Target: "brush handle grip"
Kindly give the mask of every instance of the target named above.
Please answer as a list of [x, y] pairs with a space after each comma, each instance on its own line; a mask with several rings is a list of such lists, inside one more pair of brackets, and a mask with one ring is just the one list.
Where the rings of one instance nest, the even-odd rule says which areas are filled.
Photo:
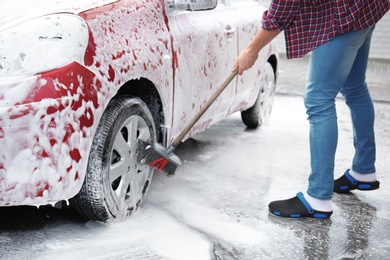
[[237, 71], [232, 72], [219, 87], [216, 91], [204, 105], [200, 110], [191, 120], [177, 137], [176, 137], [171, 145], [175, 147], [180, 143], [185, 136], [200, 118], [223, 91], [237, 74], [239, 70], [235, 70]]

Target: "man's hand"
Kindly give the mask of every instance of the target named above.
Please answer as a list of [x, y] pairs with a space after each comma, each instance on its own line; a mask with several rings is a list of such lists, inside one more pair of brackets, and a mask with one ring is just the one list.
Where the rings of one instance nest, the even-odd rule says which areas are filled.
[[250, 46], [247, 46], [246, 48], [242, 50], [236, 60], [232, 69], [232, 71], [238, 70], [238, 74], [241, 75], [242, 75], [244, 71], [249, 69], [253, 66], [256, 61], [258, 57], [258, 51], [256, 51], [250, 48]]
[[278, 35], [282, 31], [278, 30], [268, 31], [261, 28], [256, 35], [252, 41], [241, 51], [234, 64], [232, 71], [238, 70], [238, 75], [242, 75], [244, 71], [249, 69], [253, 66], [257, 59], [260, 51], [265, 46]]

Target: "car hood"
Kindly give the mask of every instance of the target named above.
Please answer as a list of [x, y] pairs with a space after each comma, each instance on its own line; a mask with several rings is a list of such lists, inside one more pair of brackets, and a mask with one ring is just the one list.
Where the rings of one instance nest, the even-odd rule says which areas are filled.
[[9, 0], [7, 1], [0, 1], [0, 8], [1, 12], [0, 21], [0, 31], [10, 27], [18, 23], [31, 19], [44, 15], [56, 13], [61, 12], [65, 12], [78, 14], [84, 11], [92, 9], [96, 7], [120, 1], [118, 0], [47, 0]]

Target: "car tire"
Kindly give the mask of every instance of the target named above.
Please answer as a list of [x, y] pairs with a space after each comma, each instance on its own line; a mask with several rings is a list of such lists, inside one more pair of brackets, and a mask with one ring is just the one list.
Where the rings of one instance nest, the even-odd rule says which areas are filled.
[[87, 171], [82, 188], [76, 196], [70, 201], [72, 206], [82, 215], [86, 218], [105, 222], [115, 220], [123, 220], [134, 212], [141, 204], [149, 188], [154, 171], [153, 167], [139, 163], [139, 156], [145, 146], [141, 144], [148, 142], [154, 142], [156, 135], [154, 122], [151, 114], [146, 104], [138, 98], [124, 97], [114, 98], [111, 102], [110, 102], [101, 119], [94, 137], [88, 161]]
[[244, 124], [249, 128], [257, 128], [268, 120], [272, 109], [275, 92], [276, 84], [276, 80], [275, 73], [271, 64], [267, 62], [264, 67], [264, 77], [263, 82], [256, 101], [254, 105], [250, 108], [241, 112], [241, 117]]

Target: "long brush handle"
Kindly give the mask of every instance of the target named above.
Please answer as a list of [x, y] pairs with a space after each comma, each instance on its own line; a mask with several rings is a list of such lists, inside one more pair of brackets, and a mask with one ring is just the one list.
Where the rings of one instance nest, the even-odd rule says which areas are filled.
[[182, 131], [174, 140], [172, 144], [173, 147], [176, 147], [195, 124], [206, 111], [210, 106], [217, 98], [223, 91], [237, 74], [239, 72], [236, 70], [230, 74], [211, 97], [204, 105], [200, 110], [191, 120]]

